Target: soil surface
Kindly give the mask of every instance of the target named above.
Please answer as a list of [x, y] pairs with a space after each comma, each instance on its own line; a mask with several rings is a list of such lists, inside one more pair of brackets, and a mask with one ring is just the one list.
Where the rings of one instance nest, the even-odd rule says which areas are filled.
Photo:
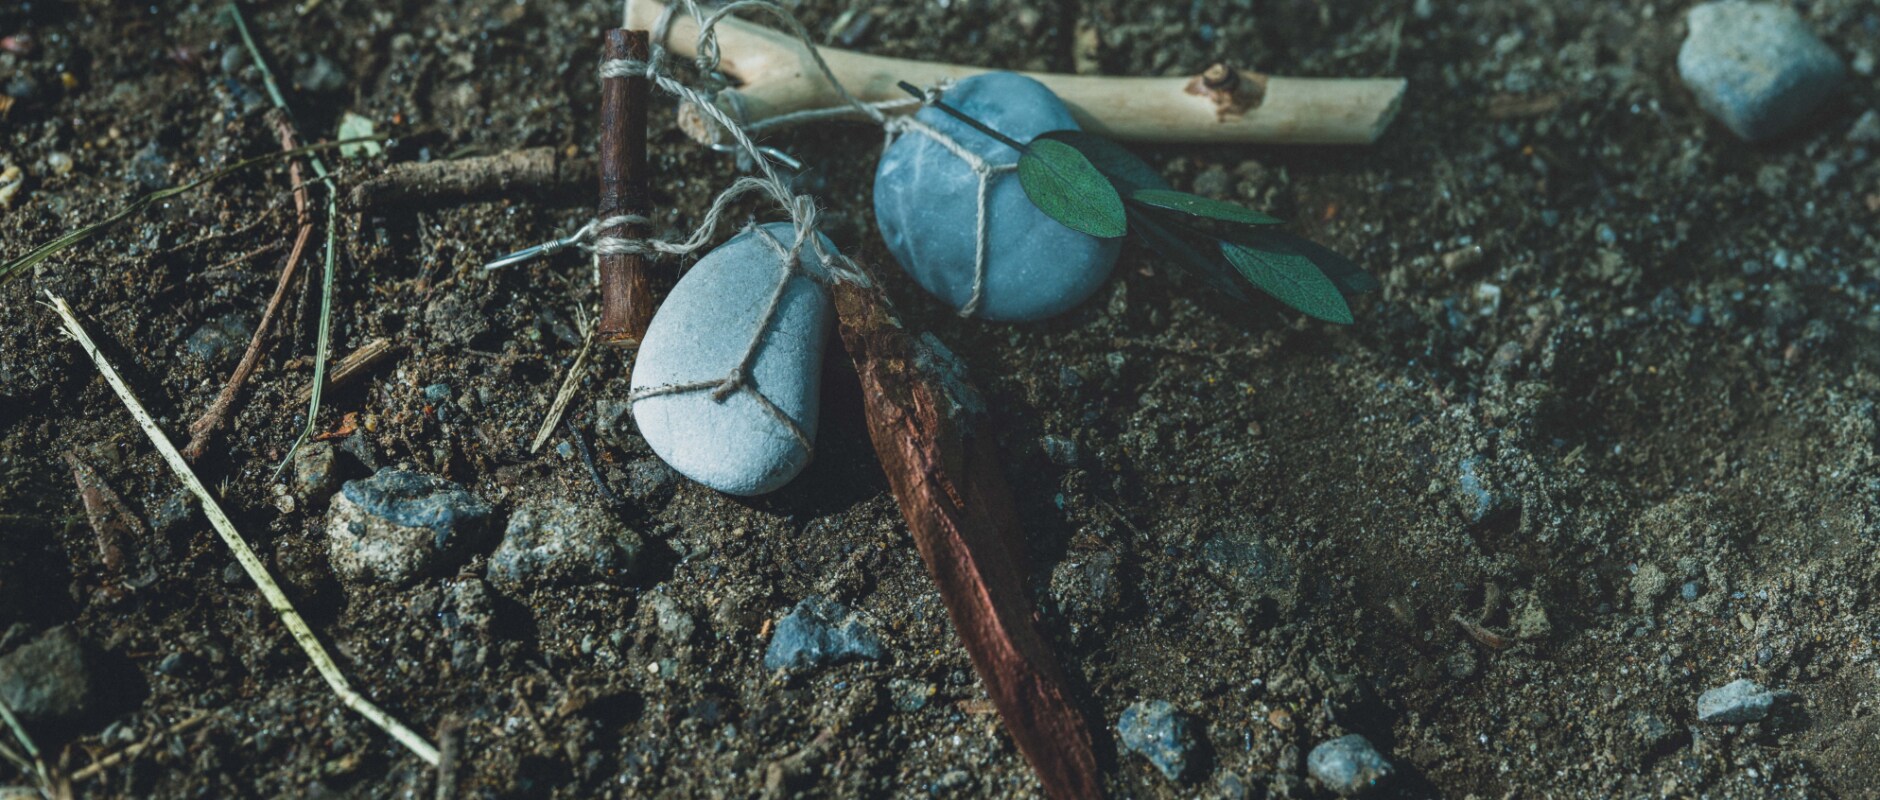
[[[1404, 112], [1375, 147], [1163, 147], [1139, 149], [1179, 187], [1260, 207], [1365, 265], [1384, 282], [1345, 329], [1219, 298], [1132, 246], [1099, 296], [1046, 325], [995, 325], [956, 319], [904, 278], [874, 232], [868, 195], [880, 134], [860, 125], [780, 133], [767, 141], [807, 162], [832, 239], [884, 277], [905, 316], [960, 355], [989, 401], [1019, 504], [1039, 618], [1095, 720], [1111, 793], [1123, 797], [1322, 797], [1304, 755], [1332, 737], [1361, 733], [1398, 769], [1382, 797], [1872, 796], [1880, 765], [1880, 409], [1880, 160], [1846, 134], [1879, 97], [1880, 10], [1865, 0], [1817, 0], [1801, 12], [1853, 69], [1848, 89], [1793, 136], [1746, 146], [1699, 110], [1674, 69], [1686, 3], [1520, 1], [1453, 4], [1125, 0], [802, 0], [794, 9], [821, 40], [888, 55], [1119, 75], [1192, 74], [1219, 60], [1289, 75], [1408, 77]], [[636, 569], [605, 580], [504, 592], [484, 583], [489, 549], [404, 587], [342, 584], [327, 560], [327, 490], [305, 494], [279, 464], [303, 423], [320, 301], [317, 279], [290, 286], [282, 324], [225, 430], [195, 466], [363, 691], [426, 735], [454, 730], [453, 796], [1037, 796], [1037, 785], [985, 700], [868, 447], [854, 377], [832, 344], [817, 463], [775, 495], [739, 501], [666, 473], [624, 414], [629, 359], [609, 351], [590, 362], [567, 419], [538, 455], [527, 449], [579, 347], [580, 309], [595, 302], [587, 265], [571, 254], [491, 274], [481, 262], [579, 225], [593, 198], [514, 195], [498, 201], [343, 212], [333, 317], [335, 357], [387, 338], [392, 356], [329, 395], [318, 420], [349, 479], [394, 465], [458, 481], [505, 515], [529, 498], [608, 508], [648, 541]], [[79, 796], [425, 796], [435, 772], [336, 701], [80, 350], [60, 337], [41, 290], [67, 297], [152, 412], [179, 443], [225, 381], [269, 298], [296, 226], [287, 169], [277, 162], [161, 202], [0, 288], [0, 656], [69, 625], [100, 685], [84, 713], [31, 731], [63, 773], [150, 742], [75, 786]], [[261, 82], [216, 4], [0, 3], [0, 83], [27, 95], [0, 121], [0, 157], [26, 176], [0, 217], [0, 254], [9, 258], [158, 189], [280, 147]], [[376, 160], [327, 155], [343, 188], [398, 162], [550, 146], [591, 157], [596, 135], [596, 32], [619, 15], [609, 3], [318, 0], [247, 9], [307, 140], [331, 138], [348, 110], [399, 140]], [[850, 606], [886, 646], [883, 659], [773, 674], [761, 664], [776, 621], [810, 595]], [[664, 103], [653, 117], [660, 233], [686, 232], [739, 163], [690, 143]], [[1171, 781], [1117, 742], [1124, 708], [1163, 699], [1199, 720], [1206, 760], [1186, 782]], [[1740, 677], [1799, 695], [1776, 716], [1745, 726], [1699, 724], [1696, 696]], [[136, 519], [115, 537], [94, 530], [66, 455], [74, 454]], [[0, 784], [31, 785], [32, 777], [0, 761]], [[318, 275], [319, 234], [301, 272]]]

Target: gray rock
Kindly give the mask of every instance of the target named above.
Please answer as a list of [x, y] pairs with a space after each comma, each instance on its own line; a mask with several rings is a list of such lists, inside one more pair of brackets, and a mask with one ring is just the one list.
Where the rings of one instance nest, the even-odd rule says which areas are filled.
[[489, 505], [452, 481], [387, 467], [368, 479], [348, 481], [333, 499], [327, 527], [331, 565], [342, 579], [356, 583], [377, 581], [400, 585], [445, 563], [462, 558], [468, 549], [486, 540], [493, 512]]
[[238, 313], [232, 312], [199, 326], [185, 341], [185, 348], [188, 353], [211, 367], [225, 366], [246, 345], [252, 331], [245, 318]]
[[[682, 277], [654, 316], [640, 348], [630, 381], [633, 391], [723, 379], [742, 358], [778, 281], [782, 264], [770, 245], [756, 233], [746, 231], [710, 253]], [[793, 478], [810, 462], [811, 454], [749, 391], [738, 391], [716, 400], [710, 388], [641, 398], [631, 409], [639, 429], [649, 446], [676, 471], [699, 483], [732, 495], [757, 495], [777, 489]], [[750, 383], [813, 443], [816, 436], [823, 354], [833, 311], [827, 292], [811, 278], [799, 275], [789, 279], [775, 316], [748, 371]], [[791, 225], [774, 222], [761, 227], [786, 245], [795, 238]], [[800, 260], [806, 270], [821, 275], [822, 267], [806, 249]]]
[[692, 615], [686, 612], [679, 602], [664, 594], [653, 594], [648, 601], [654, 612], [656, 624], [665, 640], [672, 645], [679, 645], [689, 641], [696, 629], [696, 622]]
[[1694, 92], [1700, 105], [1744, 140], [1766, 140], [1792, 129], [1842, 86], [1846, 70], [1840, 58], [1811, 32], [1798, 13], [1782, 5], [1721, 0], [1696, 6], [1688, 13], [1689, 34], [1678, 54], [1678, 70], [1684, 82]]
[[763, 660], [766, 670], [815, 668], [857, 659], [878, 660], [884, 656], [884, 648], [878, 637], [871, 631], [847, 607], [816, 595], [803, 600], [777, 624]]
[[295, 72], [295, 82], [304, 90], [314, 93], [327, 93], [339, 91], [346, 86], [347, 76], [339, 66], [326, 56], [315, 54], [305, 65]]
[[635, 462], [627, 467], [626, 495], [643, 508], [651, 509], [664, 504], [675, 493], [678, 476], [671, 468], [657, 458], [650, 457]]
[[1848, 131], [1846, 138], [1848, 142], [1858, 144], [1873, 144], [1880, 143], [1880, 111], [1871, 109], [1862, 114]]
[[24, 724], [68, 722], [91, 711], [97, 690], [96, 669], [83, 643], [69, 626], [61, 626], [50, 630], [0, 658], [0, 696]]
[[509, 518], [503, 540], [490, 559], [486, 578], [503, 590], [513, 592], [541, 586], [600, 582], [634, 573], [644, 544], [640, 536], [605, 510], [560, 498], [526, 500]]
[[1121, 742], [1128, 749], [1144, 756], [1170, 781], [1180, 781], [1190, 777], [1199, 765], [1205, 746], [1199, 723], [1164, 700], [1138, 702], [1128, 707], [1121, 715], [1117, 728]]
[[[883, 153], [874, 184], [874, 204], [882, 235], [897, 261], [927, 290], [957, 310], [970, 300], [975, 270], [978, 177], [965, 162], [927, 135], [911, 133], [902, 136]], [[1049, 218], [1030, 201], [1013, 172], [994, 176], [988, 198], [988, 260], [980, 317], [1003, 321], [1039, 320], [1062, 313], [1088, 298], [1107, 279], [1120, 247], [1120, 239], [1103, 240], [1072, 230]], [[1018, 141], [1027, 142], [1043, 132], [1078, 128], [1063, 103], [1040, 83], [1012, 73], [990, 73], [961, 80], [945, 93], [946, 102]], [[1016, 164], [1019, 153], [932, 107], [920, 110], [915, 117], [958, 142], [993, 166]]]
[[1075, 466], [1079, 459], [1079, 448], [1075, 441], [1067, 437], [1055, 435], [1046, 435], [1040, 439], [1041, 447], [1048, 460], [1055, 465], [1062, 467], [1070, 467]]
[[895, 677], [889, 684], [889, 691], [894, 707], [899, 711], [912, 713], [926, 707], [936, 691], [936, 687], [928, 682]]
[[1396, 770], [1362, 735], [1351, 734], [1321, 743], [1308, 754], [1307, 763], [1309, 773], [1330, 790], [1342, 796], [1351, 796], [1364, 793], [1390, 778]]
[[1701, 694], [1697, 702], [1698, 721], [1713, 724], [1744, 724], [1764, 719], [1779, 702], [1794, 697], [1794, 693], [1783, 691], [1770, 691], [1751, 679], [1739, 679], [1720, 687], [1708, 690]]
[[338, 451], [330, 442], [309, 442], [294, 453], [293, 459], [294, 473], [294, 492], [305, 502], [331, 495], [338, 486], [339, 478]]

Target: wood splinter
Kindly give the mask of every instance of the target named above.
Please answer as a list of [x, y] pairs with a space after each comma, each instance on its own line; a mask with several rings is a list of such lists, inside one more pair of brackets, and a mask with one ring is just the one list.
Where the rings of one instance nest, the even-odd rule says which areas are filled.
[[[621, 215], [647, 216], [651, 211], [647, 159], [647, 117], [649, 82], [644, 76], [602, 78], [601, 95], [601, 137], [598, 156], [600, 197], [597, 213], [599, 220]], [[603, 253], [596, 255], [601, 284], [602, 305], [596, 335], [601, 343], [624, 347], [637, 347], [645, 334], [656, 306], [652, 296], [645, 255], [637, 253]], [[646, 30], [610, 29], [604, 35], [602, 60], [630, 59], [644, 62], [649, 56], [649, 36]], [[645, 225], [608, 226], [597, 231], [598, 238], [642, 238]]]
[[[1407, 83], [1401, 78], [1355, 79], [1282, 77], [1216, 66], [1215, 81], [1232, 75], [1235, 86], [1224, 91], [1208, 82], [1208, 74], [1184, 77], [1125, 77], [1022, 72], [1044, 84], [1062, 99], [1083, 129], [1119, 141], [1178, 143], [1368, 144], [1376, 140], [1398, 112]], [[730, 17], [715, 26], [723, 58], [720, 71], [739, 82], [738, 89], [720, 94], [722, 105], [742, 110], [746, 124], [803, 111], [839, 107], [843, 102], [816, 67], [807, 50], [795, 36]], [[862, 103], [903, 99], [898, 81], [927, 85], [993, 71], [982, 67], [874, 56], [826, 47], [818, 49], [835, 75]], [[666, 45], [682, 57], [696, 57], [698, 26], [687, 14], [676, 17]], [[658, 0], [635, 0], [627, 24], [647, 28], [666, 10]], [[681, 108], [682, 126], [694, 137], [710, 144], [718, 133], [698, 112]]]

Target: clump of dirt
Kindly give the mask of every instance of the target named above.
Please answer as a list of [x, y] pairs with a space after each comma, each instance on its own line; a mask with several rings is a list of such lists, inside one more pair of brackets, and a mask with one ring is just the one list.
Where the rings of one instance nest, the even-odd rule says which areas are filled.
[[[1177, 187], [1260, 206], [1370, 268], [1385, 284], [1345, 330], [1215, 299], [1146, 252], [1127, 249], [1107, 292], [1060, 320], [1018, 327], [959, 321], [902, 278], [872, 228], [867, 127], [782, 132], [767, 141], [804, 160], [837, 244], [884, 275], [908, 319], [962, 355], [993, 409], [1028, 538], [1023, 544], [1045, 627], [1096, 721], [1116, 796], [1319, 796], [1305, 757], [1320, 742], [1359, 732], [1395, 765], [1398, 795], [1863, 795], [1875, 761], [1876, 431], [1880, 162], [1845, 133], [1875, 100], [1880, 17], [1869, 3], [1824, 0], [1804, 10], [1811, 26], [1856, 67], [1847, 93], [1789, 138], [1745, 146], [1700, 111], [1675, 74], [1684, 7], [1628, 3], [1366, 4], [939, 0], [908, 5], [806, 0], [794, 7], [818, 37], [875, 53], [1018, 68], [1142, 75], [1195, 73], [1218, 60], [1283, 74], [1409, 77], [1406, 110], [1375, 147], [1162, 147], [1141, 150]], [[817, 464], [776, 495], [743, 501], [687, 484], [659, 465], [624, 414], [627, 362], [614, 352], [593, 360], [569, 420], [539, 455], [527, 447], [579, 345], [577, 309], [594, 301], [585, 265], [572, 256], [484, 274], [482, 261], [580, 223], [587, 200], [518, 195], [497, 201], [344, 215], [334, 318], [336, 354], [387, 338], [397, 354], [330, 396], [316, 427], [333, 433], [343, 479], [393, 465], [458, 481], [506, 515], [525, 499], [559, 496], [610, 509], [647, 541], [632, 571], [593, 582], [498, 591], [483, 581], [489, 554], [403, 587], [341, 586], [327, 561], [324, 499], [274, 474], [304, 415], [319, 290], [294, 285], [281, 331], [200, 473], [373, 700], [423, 731], [454, 730], [459, 795], [1035, 795], [1036, 785], [984, 698], [871, 456], [854, 379], [833, 359]], [[36, 301], [46, 289], [70, 299], [163, 426], [178, 437], [215, 396], [270, 293], [294, 225], [286, 170], [275, 167], [165, 201], [0, 289], [0, 657], [65, 624], [123, 689], [40, 743], [76, 769], [203, 710], [209, 718], [81, 784], [93, 796], [389, 794], [432, 791], [432, 771], [333, 700], [96, 374]], [[0, 222], [6, 257], [161, 188], [279, 147], [260, 82], [215, 8], [38, 1], [0, 9], [0, 66], [0, 84], [34, 89], [0, 121], [0, 158], [26, 176]], [[618, 17], [608, 3], [404, 2], [383, 7], [329, 0], [249, 9], [308, 138], [330, 136], [347, 110], [400, 137], [385, 159], [434, 159], [545, 146], [589, 158], [595, 136], [595, 32]], [[811, 595], [850, 607], [884, 643], [886, 657], [778, 674], [761, 666], [773, 624]], [[739, 165], [684, 139], [665, 108], [654, 119], [659, 233], [686, 231]], [[1197, 720], [1212, 755], [1187, 783], [1172, 783], [1113, 734], [1125, 707], [1160, 699]], [[76, 452], [151, 528], [124, 556], [153, 574], [114, 573], [88, 521], [63, 453]], [[1698, 724], [1697, 694], [1743, 677], [1799, 696], [1799, 712], [1740, 727]], [[376, 173], [378, 162], [344, 162], [342, 186]]]

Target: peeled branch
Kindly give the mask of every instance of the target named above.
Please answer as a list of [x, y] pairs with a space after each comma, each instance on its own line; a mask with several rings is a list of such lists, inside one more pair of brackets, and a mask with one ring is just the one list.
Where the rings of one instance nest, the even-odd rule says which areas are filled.
[[[1382, 133], [1398, 112], [1407, 83], [1401, 78], [1355, 79], [1281, 77], [1216, 64], [1200, 74], [1183, 77], [1121, 77], [1022, 72], [1046, 85], [1068, 105], [1082, 129], [1119, 141], [1179, 143], [1370, 144]], [[730, 17], [715, 26], [723, 59], [718, 69], [740, 85], [721, 94], [717, 102], [751, 125], [800, 112], [841, 107], [841, 99], [814, 64], [803, 44], [793, 35]], [[906, 81], [925, 86], [996, 70], [981, 67], [874, 56], [827, 47], [818, 49], [837, 78], [862, 102], [875, 103], [906, 99], [896, 84]], [[695, 57], [699, 27], [687, 14], [677, 14], [665, 45], [680, 56]], [[629, 27], [650, 29], [666, 8], [659, 0], [640, 0], [630, 5]], [[689, 135], [708, 144], [720, 133], [696, 111], [680, 110]]]

